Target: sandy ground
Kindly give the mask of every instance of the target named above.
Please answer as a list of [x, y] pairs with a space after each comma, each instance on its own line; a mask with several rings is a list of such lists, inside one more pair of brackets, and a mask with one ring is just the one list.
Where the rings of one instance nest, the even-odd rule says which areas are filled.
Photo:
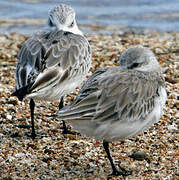
[[[89, 138], [82, 136], [76, 136], [70, 135], [66, 136], [62, 135], [62, 125], [60, 120], [52, 116], [58, 109], [58, 101], [52, 102], [36, 102], [35, 117], [35, 128], [38, 133], [46, 136], [42, 138], [38, 137], [33, 141], [25, 135], [31, 131], [28, 125], [30, 124], [30, 118], [29, 103], [27, 99], [20, 103], [15, 97], [9, 96], [15, 90], [15, 73], [18, 54], [23, 42], [29, 38], [21, 34], [11, 33], [13, 34], [0, 35], [0, 179], [8, 180], [15, 179], [108, 179], [125, 179], [121, 177], [108, 176], [111, 172], [111, 168], [104, 151], [101, 142], [96, 142], [93, 138]], [[110, 66], [119, 65], [118, 58], [123, 51], [130, 46], [138, 44], [148, 47], [155, 53], [163, 69], [166, 81], [166, 86], [168, 97], [164, 114], [159, 122], [146, 131], [131, 139], [127, 139], [123, 142], [116, 142], [110, 144], [111, 153], [117, 165], [121, 161], [121, 165], [127, 169], [133, 170], [133, 174], [125, 178], [127, 180], [174, 180], [179, 179], [179, 171], [178, 167], [179, 153], [179, 144], [177, 140], [179, 137], [178, 131], [179, 107], [179, 33], [163, 33], [150, 32], [143, 34], [137, 34], [129, 33], [110, 35], [99, 34], [97, 35], [86, 35], [93, 49], [93, 62], [91, 72], [99, 68]], [[145, 157], [137, 160], [128, 157], [135, 152], [141, 153]], [[79, 90], [79, 89], [65, 98], [67, 104], [75, 97]], [[23, 125], [28, 128], [23, 129], [18, 125]]]

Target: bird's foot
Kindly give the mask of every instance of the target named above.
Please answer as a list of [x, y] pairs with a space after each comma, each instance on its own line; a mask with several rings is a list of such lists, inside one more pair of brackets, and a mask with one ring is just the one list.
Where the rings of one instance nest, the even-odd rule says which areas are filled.
[[76, 135], [80, 135], [80, 133], [79, 132], [75, 132], [68, 129], [64, 121], [63, 120], [63, 125], [62, 130], [63, 128], [62, 134], [67, 134]]
[[80, 133], [79, 132], [75, 132], [68, 129], [63, 129], [62, 134], [67, 134], [76, 135], [80, 135]]
[[33, 141], [37, 136], [37, 134], [35, 133], [30, 133], [32, 134], [26, 133], [26, 135], [28, 138], [32, 138]]
[[121, 167], [120, 168], [119, 172], [117, 169], [113, 169], [113, 171], [111, 175], [116, 176], [121, 176], [119, 175], [123, 176], [127, 176], [132, 174], [132, 171], [131, 170], [127, 170]]
[[25, 124], [20, 124], [16, 126], [19, 128], [28, 129], [29, 129], [33, 126]]
[[36, 134], [30, 133], [32, 134], [26, 133], [26, 135], [28, 138], [32, 138], [33, 141], [36, 137], [43, 138], [48, 136], [44, 134]]

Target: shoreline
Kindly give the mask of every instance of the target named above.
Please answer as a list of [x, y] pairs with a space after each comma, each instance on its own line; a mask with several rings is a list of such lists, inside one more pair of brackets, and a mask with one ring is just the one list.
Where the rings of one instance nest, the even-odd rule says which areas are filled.
[[[42, 138], [38, 137], [33, 141], [26, 136], [30, 129], [22, 129], [18, 125], [30, 125], [30, 114], [28, 101], [19, 102], [17, 98], [9, 96], [14, 91], [15, 83], [15, 73], [18, 53], [24, 42], [29, 36], [22, 34], [12, 33], [0, 34], [0, 125], [0, 178], [5, 179], [74, 179], [108, 179], [118, 179], [122, 177], [111, 177], [107, 176], [111, 173], [111, 168], [103, 149], [101, 142], [96, 142], [93, 138], [89, 138], [84, 136], [77, 136], [69, 135], [64, 137], [61, 132], [62, 125], [60, 120], [50, 116], [57, 111], [59, 101], [49, 102], [37, 102], [37, 107], [35, 110], [35, 127], [38, 133], [47, 135]], [[179, 66], [179, 33], [175, 32], [167, 33], [150, 32], [141, 34], [130, 33], [118, 34], [87, 34], [86, 36], [92, 48], [93, 53], [91, 73], [100, 68], [107, 66], [119, 66], [118, 59], [121, 53], [130, 46], [140, 44], [150, 48], [156, 56], [162, 67], [166, 82], [166, 87], [168, 98], [164, 114], [161, 118], [160, 122], [154, 125], [146, 131], [132, 138], [127, 139], [123, 142], [114, 142], [110, 144], [111, 154], [116, 163], [121, 162], [121, 166], [127, 169], [133, 170], [133, 174], [125, 178], [129, 180], [140, 179], [177, 179], [179, 175], [178, 164], [178, 156], [179, 158], [178, 145], [177, 120], [179, 117], [178, 111], [179, 107], [178, 91], [179, 85], [179, 76], [178, 72]], [[128, 156], [134, 152], [143, 152], [150, 159], [150, 163], [145, 160], [141, 161], [134, 160]], [[79, 92], [79, 87], [76, 91], [65, 97], [65, 103], [70, 103]]]
[[[20, 19], [0, 19], [0, 32], [7, 33], [13, 33], [18, 32], [19, 34], [23, 34], [28, 35], [33, 34], [33, 33], [43, 29], [46, 22], [46, 19], [40, 18], [34, 19], [26, 18], [22, 18]], [[135, 27], [131, 27], [120, 25], [110, 24], [112, 25], [106, 24], [82, 24], [78, 23], [79, 27], [84, 33], [93, 34], [115, 34], [123, 34], [128, 33], [141, 34], [145, 34], [154, 32], [159, 33], [171, 33], [174, 31], [169, 32], [161, 31], [155, 29], [151, 29]]]

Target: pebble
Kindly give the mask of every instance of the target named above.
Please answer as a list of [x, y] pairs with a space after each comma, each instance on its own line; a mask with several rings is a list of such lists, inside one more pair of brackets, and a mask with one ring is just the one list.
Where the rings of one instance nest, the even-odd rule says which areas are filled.
[[138, 160], [141, 161], [146, 159], [148, 155], [144, 152], [135, 152], [131, 155], [128, 156], [134, 159], [134, 160]]
[[12, 115], [9, 115], [9, 114], [5, 117], [9, 120], [12, 120]]
[[[14, 97], [9, 96], [15, 90], [15, 73], [17, 58], [14, 58], [18, 53], [24, 41], [28, 39], [28, 36], [15, 34], [9, 34], [7, 38], [0, 34], [0, 130], [0, 179], [82, 179], [108, 179], [108, 176], [111, 172], [110, 164], [106, 157], [101, 141], [97, 143], [93, 138], [89, 138], [82, 135], [73, 137], [72, 136], [66, 137], [61, 134], [61, 127], [59, 119], [46, 116], [57, 111], [59, 102], [55, 101], [50, 103], [36, 102], [39, 107], [35, 109], [35, 127], [38, 134], [44, 134], [48, 137], [37, 137], [34, 141], [26, 136], [32, 130], [27, 128], [23, 129], [17, 127], [28, 127], [30, 123], [29, 101], [27, 100], [20, 102]], [[164, 114], [161, 118], [160, 122], [151, 127], [145, 134], [141, 133], [132, 140], [125, 140], [123, 143], [117, 142], [110, 143], [110, 150], [116, 165], [120, 161], [122, 167], [133, 170], [133, 174], [127, 177], [128, 180], [139, 179], [178, 179], [177, 161], [178, 137], [176, 128], [179, 117], [177, 99], [178, 101], [178, 58], [176, 58], [176, 54], [172, 52], [175, 47], [179, 46], [179, 33], [148, 33], [142, 34], [130, 34], [130, 33], [114, 35], [106, 34], [97, 34], [87, 35], [93, 50], [93, 59], [91, 71], [95, 71], [96, 69], [110, 65], [119, 66], [116, 60], [124, 50], [133, 45], [140, 44], [144, 45], [153, 50], [160, 62], [161, 66], [165, 69], [164, 74], [166, 78], [166, 86], [168, 98]], [[65, 103], [67, 104], [78, 94], [79, 90], [65, 97]], [[133, 152], [137, 152], [131, 156], [136, 159], [135, 161], [127, 156]], [[119, 179], [123, 177], [113, 177], [110, 179]], [[12, 44], [11, 48], [7, 48], [9, 44]], [[14, 108], [14, 111], [9, 110]]]
[[171, 125], [167, 126], [168, 130], [178, 130], [178, 128], [174, 125]]

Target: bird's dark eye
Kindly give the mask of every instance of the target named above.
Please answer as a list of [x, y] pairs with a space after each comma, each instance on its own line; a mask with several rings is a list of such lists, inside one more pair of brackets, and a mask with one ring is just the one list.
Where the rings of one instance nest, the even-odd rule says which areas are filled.
[[70, 25], [70, 27], [73, 27], [74, 25], [74, 20]]
[[140, 64], [136, 63], [135, 63], [134, 62], [133, 67], [136, 67]]
[[139, 63], [133, 63], [130, 67], [130, 69], [132, 69], [138, 67]]

